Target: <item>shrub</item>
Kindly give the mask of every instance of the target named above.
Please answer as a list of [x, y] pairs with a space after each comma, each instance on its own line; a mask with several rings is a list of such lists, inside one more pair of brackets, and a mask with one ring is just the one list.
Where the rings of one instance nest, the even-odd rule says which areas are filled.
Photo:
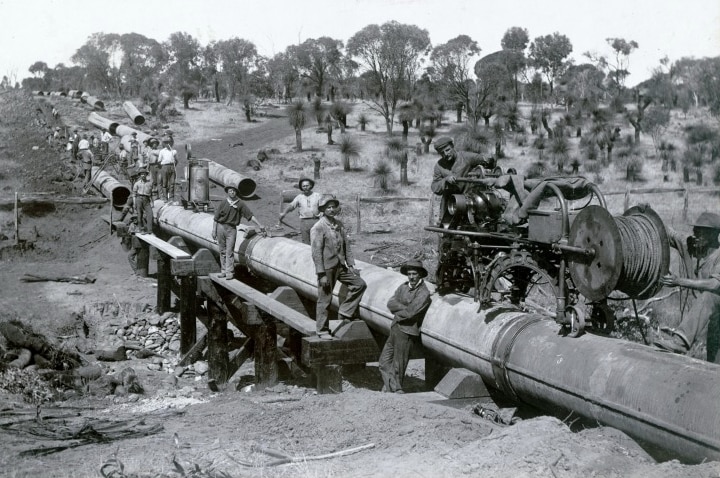
[[379, 160], [373, 169], [372, 176], [374, 180], [375, 186], [380, 188], [382, 191], [388, 191], [389, 181], [392, 174], [392, 169], [390, 165], [387, 161], [383, 160]]
[[360, 144], [351, 136], [347, 134], [342, 134], [340, 142], [340, 151], [342, 158], [344, 171], [351, 171], [350, 162], [350, 158], [359, 156], [361, 149]]
[[360, 114], [357, 121], [361, 128], [361, 131], [365, 131], [365, 128], [368, 123], [369, 125], [369, 121], [366, 115], [364, 114]]
[[384, 152], [385, 156], [390, 159], [399, 164], [402, 154], [406, 148], [406, 144], [404, 140], [400, 137], [391, 137], [386, 140], [386, 146]]
[[529, 179], [546, 177], [548, 172], [546, 163], [541, 161], [532, 163], [525, 172], [525, 176]]

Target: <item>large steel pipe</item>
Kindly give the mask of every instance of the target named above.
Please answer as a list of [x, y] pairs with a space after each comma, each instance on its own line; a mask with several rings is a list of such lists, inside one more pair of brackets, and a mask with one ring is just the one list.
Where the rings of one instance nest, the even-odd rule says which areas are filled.
[[121, 124], [116, 127], [115, 134], [121, 137], [132, 135], [132, 133], [137, 133], [137, 138], [138, 142], [143, 143], [147, 139], [151, 138], [152, 136], [148, 134], [130, 127]]
[[93, 179], [93, 186], [102, 193], [104, 197], [110, 199], [113, 206], [116, 210], [121, 210], [130, 197], [131, 193], [130, 189], [125, 185], [120, 182], [105, 171], [101, 171], [99, 167], [93, 166], [91, 172], [91, 176]]
[[209, 180], [223, 187], [232, 186], [237, 188], [241, 196], [246, 197], [250, 197], [254, 194], [256, 187], [255, 181], [236, 172], [211, 160], [203, 159], [204, 161], [208, 161], [209, 173]]
[[130, 119], [132, 119], [134, 124], [138, 126], [142, 125], [146, 122], [144, 117], [131, 101], [124, 101], [123, 104], [123, 109]]
[[[558, 335], [558, 326], [554, 321], [542, 316], [524, 313], [511, 307], [498, 307], [481, 311], [471, 298], [454, 295], [434, 296], [421, 328], [421, 340], [426, 350], [448, 364], [466, 368], [479, 374], [487, 384], [514, 399], [554, 413], [572, 411], [582, 416], [622, 430], [642, 442], [692, 462], [720, 459], [720, 409], [715, 398], [720, 396], [720, 366], [682, 356], [662, 353], [644, 345], [589, 334], [575, 339]], [[310, 299], [316, 299], [316, 279], [309, 246], [284, 238], [266, 238], [256, 235], [248, 239], [241, 233], [236, 244], [237, 260], [256, 275], [279, 285], [289, 286]], [[401, 274], [359, 261], [358, 266], [368, 286], [361, 303], [360, 317], [373, 328], [388, 334], [392, 316], [386, 308], [387, 301], [404, 278]], [[211, 238], [212, 216], [157, 202], [155, 209], [160, 229], [167, 234], [181, 236], [189, 243], [217, 251], [217, 243]], [[335, 290], [335, 308], [343, 289], [339, 286]]]
[[98, 128], [103, 129], [107, 129], [111, 134], [116, 135], [116, 130], [119, 124], [101, 116], [94, 112], [89, 114], [88, 121]]
[[88, 97], [83, 96], [82, 98], [81, 96], [81, 101], [90, 105], [95, 109], [102, 111], [105, 109], [104, 104], [104, 102], [97, 98], [93, 96], [86, 96]]

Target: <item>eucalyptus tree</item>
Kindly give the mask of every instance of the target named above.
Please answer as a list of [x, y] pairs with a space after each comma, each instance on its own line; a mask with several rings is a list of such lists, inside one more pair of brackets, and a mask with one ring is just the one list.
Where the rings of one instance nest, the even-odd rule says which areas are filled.
[[501, 58], [506, 69], [512, 80], [513, 99], [516, 104], [519, 100], [520, 96], [519, 92], [520, 78], [527, 65], [527, 61], [525, 53], [529, 40], [528, 30], [524, 28], [515, 26], [508, 29], [503, 36], [501, 43], [502, 50], [505, 52]]
[[168, 56], [162, 45], [157, 40], [149, 38], [137, 33], [129, 33], [118, 36], [120, 63], [119, 67], [122, 77], [122, 93], [123, 97], [140, 94], [141, 87], [145, 78], [158, 76], [160, 72], [167, 64]]
[[457, 113], [457, 122], [461, 122], [461, 113], [463, 106], [468, 112], [470, 104], [469, 92], [473, 82], [471, 77], [472, 71], [471, 60], [482, 51], [475, 40], [465, 34], [459, 36], [433, 48], [430, 58], [431, 66], [428, 70], [434, 81], [446, 86], [449, 99], [458, 106]]
[[570, 63], [567, 59], [572, 52], [573, 48], [571, 42], [567, 36], [555, 32], [551, 35], [547, 35], [536, 37], [534, 41], [530, 44], [530, 54], [531, 64], [537, 69], [544, 74], [550, 88], [550, 96], [553, 97], [555, 81], [567, 70]]
[[408, 99], [412, 93], [412, 87], [423, 59], [431, 46], [428, 31], [413, 25], [408, 25], [392, 21], [381, 25], [372, 24], [365, 27], [348, 40], [347, 47], [348, 54], [357, 59], [368, 74], [365, 85], [368, 88], [370, 107], [381, 115], [385, 120], [387, 134], [392, 135], [396, 107], [399, 101]]
[[196, 95], [200, 88], [203, 78], [201, 66], [202, 62], [202, 51], [199, 41], [189, 34], [184, 32], [176, 32], [171, 34], [169, 38], [163, 45], [168, 55], [168, 65], [164, 75], [172, 89], [182, 97], [184, 109], [189, 109], [189, 100]]
[[242, 103], [247, 121], [251, 121], [252, 103], [254, 103], [253, 94], [250, 82], [252, 73], [259, 68], [260, 59], [255, 45], [250, 41], [236, 37], [220, 41], [215, 45], [217, 53], [219, 71], [226, 84], [228, 93], [227, 105], [231, 104], [238, 97]]
[[629, 57], [640, 45], [634, 40], [626, 40], [622, 38], [606, 38], [606, 41], [613, 51], [612, 56], [602, 55], [592, 52], [585, 52], [584, 55], [596, 64], [600, 68], [607, 72], [611, 80], [611, 85], [616, 91], [620, 92], [624, 87], [625, 81], [630, 72], [628, 68], [630, 63]]
[[330, 80], [339, 76], [343, 56], [342, 51], [344, 42], [328, 37], [321, 37], [316, 39], [308, 39], [299, 45], [288, 47], [287, 52], [295, 58], [297, 68], [301, 77], [307, 80], [308, 84], [313, 88], [316, 96], [322, 97]]
[[268, 75], [273, 87], [284, 102], [290, 101], [298, 91], [300, 79], [300, 74], [292, 55], [286, 51], [275, 55], [267, 62]]
[[120, 76], [118, 65], [112, 65], [116, 60], [116, 54], [120, 51], [119, 34], [94, 33], [87, 40], [75, 53], [71, 58], [72, 62], [84, 68], [89, 88], [108, 93], [120, 94], [121, 90]]

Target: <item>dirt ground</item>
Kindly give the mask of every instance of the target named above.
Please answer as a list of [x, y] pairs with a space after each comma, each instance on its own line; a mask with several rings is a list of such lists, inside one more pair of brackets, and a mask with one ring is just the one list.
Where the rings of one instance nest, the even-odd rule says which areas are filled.
[[[494, 404], [469, 401], [453, 403], [424, 388], [422, 361], [411, 361], [406, 395], [380, 394], [381, 382], [376, 362], [344, 374], [342, 394], [317, 396], [308, 379], [286, 378], [276, 387], [260, 392], [252, 389], [253, 363], [246, 363], [226, 386], [213, 393], [200, 371], [176, 377], [172, 371], [178, 354], [166, 351], [161, 362], [152, 357], [121, 362], [98, 362], [106, 375], [132, 366], [145, 393], [106, 396], [64, 391], [37, 408], [20, 395], [0, 391], [0, 477], [171, 476], [206, 477], [385, 477], [489, 476], [494, 477], [720, 477], [720, 462], [688, 466], [674, 460], [659, 463], [624, 433], [608, 427], [571, 427], [572, 421], [530, 414], [510, 427], [481, 418], [472, 411], [477, 404], [496, 410]], [[118, 345], [117, 327], [125, 321], [152, 314], [156, 289], [152, 262], [149, 278], [134, 277], [118, 240], [100, 216], [109, 212], [106, 205], [59, 205], [49, 210], [22, 210], [22, 231], [35, 228], [37, 236], [33, 249], [19, 250], [14, 245], [14, 218], [11, 210], [0, 210], [0, 284], [0, 320], [19, 319], [52, 340], [85, 351]], [[337, 167], [336, 153], [321, 148], [324, 138], [309, 128], [304, 132], [309, 151], [301, 162], [291, 155], [295, 135], [275, 108], [268, 108], [255, 124], [243, 122], [238, 108], [232, 115], [217, 105], [199, 103], [170, 124], [179, 143], [191, 138], [195, 156], [209, 157], [258, 180], [258, 192], [248, 204], [267, 226], [277, 223], [280, 190], [291, 188], [298, 177], [308, 172], [310, 154], [328, 154], [328, 168]], [[0, 195], [5, 198], [20, 190], [79, 196], [80, 181], [67, 180], [68, 161], [45, 142], [46, 126], [55, 126], [48, 114], [48, 102], [13, 92], [0, 95]], [[360, 259], [388, 266], [411, 255], [432, 260], [427, 234], [398, 232], [353, 235]], [[244, 165], [261, 148], [275, 149], [286, 165], [283, 176], [265, 169], [256, 173]], [[62, 125], [87, 127], [89, 108], [69, 99], [55, 99]], [[23, 275], [92, 276], [93, 283], [21, 282]], [[105, 116], [122, 119], [120, 106], [109, 103]], [[278, 450], [292, 459], [277, 463]], [[500, 409], [501, 417], [510, 417], [513, 409]], [[322, 456], [348, 450], [345, 456]], [[102, 441], [102, 432], [116, 439]], [[388, 210], [389, 220], [398, 215]]]

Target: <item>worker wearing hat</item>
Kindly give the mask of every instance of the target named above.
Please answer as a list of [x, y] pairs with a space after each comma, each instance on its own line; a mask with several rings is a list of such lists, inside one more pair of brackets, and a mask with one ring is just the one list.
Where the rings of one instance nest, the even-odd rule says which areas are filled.
[[312, 179], [304, 177], [298, 181], [298, 187], [302, 192], [296, 196], [279, 216], [280, 223], [282, 222], [285, 216], [294, 209], [298, 209], [300, 221], [300, 229], [302, 242], [309, 245], [310, 243], [310, 231], [319, 218], [319, 211], [318, 204], [322, 196], [313, 190], [315, 183]]
[[468, 184], [464, 185], [457, 182], [457, 178], [466, 177], [470, 171], [479, 166], [490, 169], [494, 168], [496, 163], [494, 158], [484, 159], [481, 155], [466, 151], [459, 153], [455, 150], [452, 138], [446, 136], [442, 136], [435, 140], [435, 149], [441, 156], [434, 168], [431, 189], [436, 195], [442, 195], [446, 192], [463, 192]]
[[419, 324], [431, 304], [430, 293], [423, 279], [427, 276], [427, 271], [419, 260], [411, 260], [401, 265], [400, 272], [407, 276], [408, 280], [397, 287], [393, 296], [387, 303], [387, 307], [393, 315], [393, 321], [390, 328], [390, 334], [379, 357], [379, 368], [384, 383], [382, 391], [386, 392], [403, 393], [403, 382], [409, 359], [413, 338], [419, 336]]
[[335, 217], [339, 212], [340, 203], [333, 195], [325, 194], [319, 199], [318, 208], [323, 215], [311, 229], [311, 252], [318, 279], [316, 314], [316, 331], [319, 338], [328, 340], [333, 338], [329, 330], [329, 310], [333, 295], [334, 287], [337, 281], [346, 286], [347, 291], [344, 297], [340, 301], [338, 312], [338, 318], [345, 321], [353, 320], [357, 314], [361, 299], [367, 285], [355, 268], [355, 262], [351, 247], [343, 223]]
[[177, 158], [177, 151], [173, 149], [169, 142], [163, 140], [163, 147], [158, 153], [158, 161], [160, 165], [160, 189], [159, 193], [160, 199], [170, 201], [174, 200], [175, 186]]
[[212, 236], [218, 243], [221, 270], [219, 277], [231, 281], [234, 277], [234, 250], [237, 234], [237, 226], [239, 226], [243, 218], [253, 222], [264, 232], [265, 228], [256, 218], [253, 213], [244, 202], [239, 197], [239, 192], [236, 187], [229, 185], [224, 188], [228, 198], [219, 204], [215, 212], [214, 217]]
[[675, 329], [663, 328], [658, 336], [654, 338], [654, 344], [662, 349], [677, 353], [688, 353], [694, 357], [706, 359], [711, 362], [720, 363], [720, 296], [720, 245], [718, 238], [720, 231], [720, 215], [710, 212], [702, 212], [693, 225], [693, 235], [685, 239], [672, 229], [667, 227], [671, 247], [676, 248], [680, 256], [680, 265], [685, 277], [669, 274], [660, 279], [661, 284], [670, 287], [680, 287], [693, 291], [694, 299], [690, 298], [690, 308], [684, 315], [679, 325]]
[[133, 193], [134, 209], [138, 217], [138, 225], [141, 233], [152, 233], [152, 225], [153, 215], [151, 198], [152, 184], [147, 178], [148, 174], [148, 170], [140, 167], [137, 171], [139, 178], [133, 185]]

